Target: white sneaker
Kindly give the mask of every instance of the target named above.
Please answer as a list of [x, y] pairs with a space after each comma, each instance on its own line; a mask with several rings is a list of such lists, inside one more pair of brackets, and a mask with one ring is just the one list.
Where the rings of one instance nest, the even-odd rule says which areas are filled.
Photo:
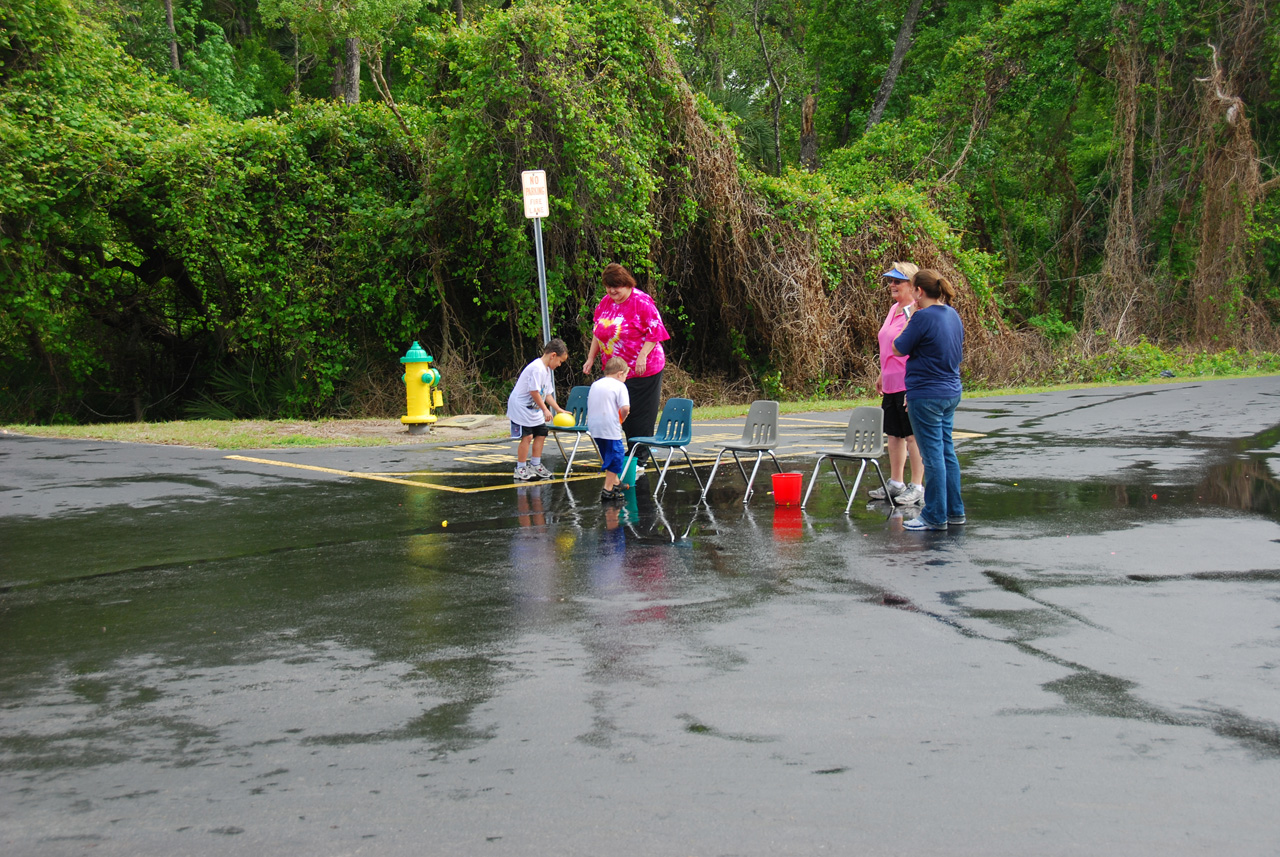
[[547, 479], [553, 478], [553, 473], [541, 464], [532, 467], [532, 471], [538, 478]]
[[924, 491], [923, 487], [913, 483], [907, 486], [905, 490], [894, 496], [895, 503], [902, 505], [915, 505], [924, 502]]
[[533, 469], [526, 464], [518, 466], [514, 472], [514, 479], [518, 481], [530, 481], [538, 478]]
[[[890, 494], [895, 500], [907, 489], [906, 484], [901, 484], [901, 488], [889, 481], [888, 483]], [[869, 491], [868, 498], [875, 500], [887, 500], [884, 488], [882, 487]]]

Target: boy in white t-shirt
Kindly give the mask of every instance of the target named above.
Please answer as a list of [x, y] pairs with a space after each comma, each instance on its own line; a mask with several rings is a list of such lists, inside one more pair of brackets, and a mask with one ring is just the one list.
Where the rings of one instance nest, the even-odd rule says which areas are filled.
[[605, 475], [605, 483], [601, 495], [602, 502], [625, 500], [625, 496], [619, 483], [626, 458], [625, 436], [622, 430], [622, 423], [630, 412], [629, 393], [624, 382], [628, 371], [627, 363], [621, 358], [616, 356], [610, 358], [605, 364], [603, 376], [591, 385], [587, 409], [587, 426], [600, 454]]
[[520, 439], [514, 478], [519, 481], [528, 481], [540, 478], [550, 478], [554, 475], [541, 464], [541, 455], [548, 433], [546, 424], [552, 420], [553, 410], [557, 413], [565, 411], [556, 403], [554, 372], [568, 357], [567, 346], [561, 339], [556, 338], [549, 341], [544, 347], [542, 357], [531, 362], [521, 373], [508, 399], [507, 415], [511, 425], [511, 437]]

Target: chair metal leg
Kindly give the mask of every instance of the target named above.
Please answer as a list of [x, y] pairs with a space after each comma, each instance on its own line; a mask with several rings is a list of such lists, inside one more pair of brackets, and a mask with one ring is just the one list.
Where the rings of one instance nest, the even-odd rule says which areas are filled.
[[738, 457], [736, 450], [731, 450], [736, 464], [738, 465], [739, 469], [744, 481], [746, 481], [748, 477], [744, 467], [743, 466], [741, 461]]
[[772, 450], [769, 450], [768, 453], [773, 461], [777, 472], [780, 473], [784, 472], [781, 467], [777, 459]]
[[566, 458], [563, 447], [560, 440], [559, 436], [559, 432], [552, 431], [551, 435], [555, 441], [563, 460]]
[[808, 501], [810, 495], [816, 483], [822, 461], [828, 456], [820, 455], [817, 461], [807, 490], [801, 504], [801, 509], [804, 509]]
[[655, 495], [661, 491], [675, 450], [674, 448], [670, 448], [658, 483], [654, 490]]
[[722, 449], [718, 454], [706, 484], [699, 499], [704, 501], [711, 486], [721, 458], [726, 450]]
[[619, 475], [620, 478], [624, 476], [630, 467], [631, 463], [636, 457], [637, 448], [644, 444], [636, 443], [632, 447], [627, 457], [624, 461], [622, 471]]
[[[576, 433], [574, 446], [568, 458], [563, 478], [567, 480], [574, 462], [582, 437], [582, 433]], [[560, 444], [557, 436], [557, 446], [561, 445]]]
[[848, 515], [853, 501], [856, 497], [856, 493], [861, 479], [864, 473], [869, 459], [861, 459], [858, 473], [853, 483], [852, 489], [848, 494], [848, 499], [845, 512]]
[[889, 491], [889, 487], [876, 460], [871, 460], [875, 468], [881, 482], [882, 487], [891, 509], [896, 508], [898, 504], [896, 502]]
[[743, 501], [744, 505], [748, 503], [751, 496], [753, 483], [759, 469], [763, 456], [763, 452], [758, 452], [756, 460], [750, 477], [747, 481], [747, 486]]
[[839, 470], [838, 465], [840, 459], [832, 457], [833, 468], [839, 484], [844, 495], [848, 496], [849, 494]]
[[697, 472], [696, 467], [688, 453], [686, 447], [679, 447], [680, 452], [684, 455], [692, 473], [702, 489], [703, 484], [701, 479]]

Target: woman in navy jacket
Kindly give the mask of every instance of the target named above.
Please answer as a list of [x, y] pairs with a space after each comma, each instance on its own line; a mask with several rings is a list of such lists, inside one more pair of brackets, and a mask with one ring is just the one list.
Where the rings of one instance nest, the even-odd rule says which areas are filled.
[[963, 356], [963, 325], [958, 314], [949, 304], [955, 293], [953, 285], [937, 271], [926, 269], [917, 272], [911, 280], [918, 308], [901, 334], [893, 342], [895, 355], [907, 356], [906, 391], [907, 409], [926, 471], [925, 504], [918, 517], [902, 525], [909, 530], [946, 530], [948, 526], [965, 524], [965, 514], [961, 491], [961, 476], [952, 438], [954, 414], [962, 395], [959, 367]]

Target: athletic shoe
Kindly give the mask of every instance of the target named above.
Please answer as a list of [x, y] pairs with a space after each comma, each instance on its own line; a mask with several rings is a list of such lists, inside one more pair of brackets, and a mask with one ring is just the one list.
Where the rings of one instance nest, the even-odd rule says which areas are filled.
[[616, 487], [612, 489], [602, 489], [600, 496], [601, 502], [620, 502], [625, 500], [625, 493], [620, 488]]
[[923, 487], [915, 484], [909, 484], [901, 493], [894, 495], [894, 503], [901, 505], [915, 505], [923, 502], [924, 498], [924, 491]]
[[538, 478], [532, 467], [525, 465], [521, 465], [516, 468], [513, 475], [515, 480], [527, 482]]
[[553, 473], [541, 464], [532, 467], [532, 471], [538, 478], [547, 479], [553, 478]]
[[904, 521], [903, 525], [903, 529], [909, 531], [947, 531], [948, 525], [944, 523], [940, 525], [932, 524], [919, 517], [917, 517], [909, 521]]
[[[882, 501], [887, 499], [884, 487], [880, 487], [868, 492], [869, 499]], [[907, 489], [905, 485], [900, 488], [888, 482], [890, 494], [895, 500]]]
[[965, 516], [961, 515], [962, 516], [952, 516], [948, 518], [948, 525], [954, 526], [957, 525], [962, 525], [966, 524], [966, 520]]

